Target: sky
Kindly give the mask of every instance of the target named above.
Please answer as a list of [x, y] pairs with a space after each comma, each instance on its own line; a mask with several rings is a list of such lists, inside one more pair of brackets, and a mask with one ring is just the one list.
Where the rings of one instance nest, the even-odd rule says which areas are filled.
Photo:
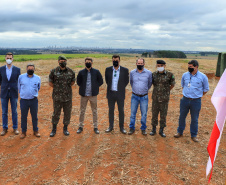
[[226, 51], [226, 1], [218, 0], [155, 0], [92, 0], [11, 0], [3, 1], [0, 1], [0, 47], [6, 47], [13, 48], [17, 47], [26, 48], [54, 46], [59, 47], [65, 47], [69, 46], [82, 47], [119, 48], [147, 49], [160, 50], [202, 51]]

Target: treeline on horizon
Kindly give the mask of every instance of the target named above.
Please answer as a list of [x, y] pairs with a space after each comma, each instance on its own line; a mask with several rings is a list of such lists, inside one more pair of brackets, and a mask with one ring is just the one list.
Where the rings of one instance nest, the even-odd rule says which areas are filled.
[[159, 51], [154, 51], [153, 54], [155, 56], [158, 58], [187, 58], [187, 57], [184, 52], [180, 51], [173, 51], [165, 50], [161, 50]]

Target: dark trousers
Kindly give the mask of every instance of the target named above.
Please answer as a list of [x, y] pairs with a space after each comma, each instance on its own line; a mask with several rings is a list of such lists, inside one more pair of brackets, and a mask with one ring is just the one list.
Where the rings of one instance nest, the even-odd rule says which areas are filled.
[[115, 103], [117, 102], [119, 114], [119, 125], [120, 129], [124, 128], [124, 99], [122, 99], [118, 98], [117, 94], [119, 93], [116, 91], [110, 91], [111, 95], [110, 98], [108, 98], [109, 115], [109, 123], [110, 123], [109, 127], [113, 128], [114, 126], [114, 115]]
[[12, 115], [13, 129], [17, 129], [18, 127], [17, 110], [17, 104], [18, 98], [12, 98], [10, 92], [10, 91], [9, 89], [6, 97], [7, 98], [1, 98], [2, 111], [2, 115], [3, 129], [8, 129], [8, 103], [10, 99], [11, 107]]
[[22, 132], [26, 132], [27, 130], [27, 118], [29, 109], [30, 109], [31, 117], [32, 117], [33, 131], [38, 131], [38, 126], [37, 128], [38, 123], [38, 119], [37, 115], [38, 111], [38, 99], [36, 98], [28, 100], [26, 99], [20, 99], [21, 116], [21, 124]]

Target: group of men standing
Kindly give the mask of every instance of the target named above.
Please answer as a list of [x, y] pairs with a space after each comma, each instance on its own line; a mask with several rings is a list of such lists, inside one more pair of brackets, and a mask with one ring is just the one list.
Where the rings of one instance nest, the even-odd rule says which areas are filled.
[[[170, 94], [170, 90], [175, 86], [175, 78], [173, 74], [166, 70], [166, 61], [157, 59], [156, 64], [157, 71], [153, 73], [145, 68], [145, 61], [142, 57], [136, 60], [136, 68], [129, 73], [128, 69], [120, 65], [120, 55], [112, 55], [112, 66], [106, 68], [105, 73], [105, 79], [107, 86], [107, 95], [109, 111], [109, 126], [105, 132], [107, 133], [114, 130], [114, 117], [115, 103], [117, 103], [119, 114], [119, 124], [120, 132], [124, 134], [127, 133], [124, 127], [124, 111], [125, 89], [130, 81], [132, 89], [131, 104], [130, 129], [128, 133], [130, 136], [135, 132], [136, 112], [140, 104], [141, 116], [141, 133], [147, 136], [146, 127], [146, 123], [148, 107], [148, 92], [152, 85], [154, 86], [152, 96], [152, 130], [150, 135], [154, 136], [156, 133], [156, 128], [158, 124], [158, 117], [160, 113], [160, 126], [159, 133], [162, 137], [166, 137], [164, 130], [166, 126], [166, 119]], [[34, 74], [35, 68], [34, 64], [27, 64], [27, 73], [20, 75], [20, 69], [12, 65], [13, 57], [13, 53], [7, 53], [5, 58], [7, 65], [0, 67], [1, 102], [2, 109], [3, 130], [1, 134], [3, 136], [8, 132], [8, 101], [10, 100], [11, 104], [13, 125], [14, 133], [19, 135], [17, 119], [17, 111], [18, 89], [20, 94], [21, 122], [22, 133], [20, 137], [25, 139], [27, 128], [27, 117], [29, 108], [31, 113], [34, 133], [35, 137], [40, 137], [38, 130], [38, 119], [37, 115], [38, 111], [38, 94], [41, 84], [40, 77]], [[208, 79], [204, 74], [198, 71], [199, 63], [195, 60], [191, 60], [188, 64], [188, 72], [184, 73], [182, 77], [181, 84], [183, 91], [183, 96], [180, 103], [180, 111], [179, 124], [175, 138], [181, 137], [185, 128], [185, 122], [189, 109], [191, 116], [191, 123], [190, 127], [191, 137], [193, 141], [197, 142], [198, 124], [198, 119], [201, 106], [201, 97], [209, 90]], [[49, 76], [49, 84], [53, 89], [52, 97], [53, 101], [52, 130], [49, 137], [55, 136], [62, 108], [64, 113], [63, 124], [64, 124], [63, 131], [64, 135], [69, 136], [68, 126], [70, 122], [72, 107], [72, 88], [76, 80], [74, 71], [67, 66], [67, 58], [63, 56], [58, 56], [58, 63], [59, 66], [51, 70]], [[94, 133], [99, 134], [98, 126], [97, 107], [97, 96], [99, 93], [99, 88], [103, 83], [103, 79], [99, 70], [93, 68], [93, 58], [85, 58], [85, 68], [78, 73], [77, 78], [77, 84], [79, 87], [79, 93], [81, 97], [80, 104], [80, 112], [78, 134], [83, 133], [85, 113], [88, 101], [90, 102], [93, 116]]]

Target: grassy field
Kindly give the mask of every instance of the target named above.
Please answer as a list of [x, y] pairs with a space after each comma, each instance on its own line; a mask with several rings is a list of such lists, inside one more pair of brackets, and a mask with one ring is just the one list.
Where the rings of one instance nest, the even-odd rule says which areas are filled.
[[[57, 60], [58, 56], [62, 54], [36, 54], [38, 55], [14, 55], [14, 61], [19, 61], [17, 62], [26, 61], [43, 60]], [[63, 54], [65, 56], [69, 59], [84, 58], [88, 57], [97, 58], [108, 58], [110, 59], [112, 55], [110, 54]], [[5, 60], [5, 55], [0, 55], [0, 62], [4, 62]]]

